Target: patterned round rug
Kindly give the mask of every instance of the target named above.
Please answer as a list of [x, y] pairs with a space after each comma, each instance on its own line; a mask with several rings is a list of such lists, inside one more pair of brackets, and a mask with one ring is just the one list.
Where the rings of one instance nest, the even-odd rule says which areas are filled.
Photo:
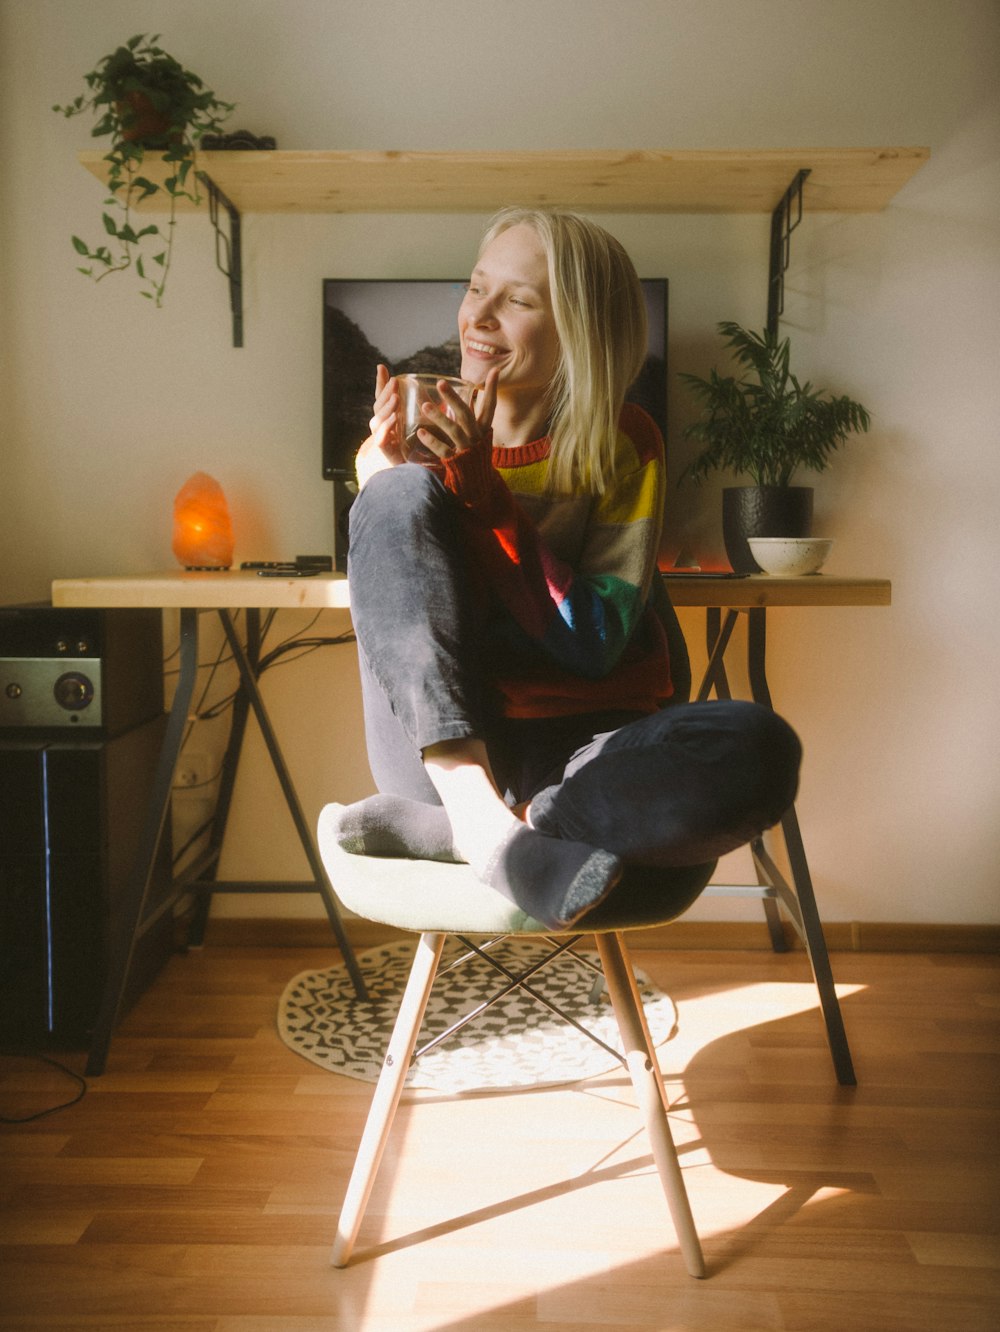
[[[618, 1067], [616, 1058], [523, 991], [513, 990], [477, 1019], [417, 1060], [407, 1076], [407, 1085], [452, 1092], [548, 1085], [577, 1081]], [[377, 1080], [417, 943], [406, 939], [366, 951], [357, 957], [371, 999], [359, 1001], [345, 966], [302, 973], [290, 980], [278, 1004], [278, 1027], [282, 1040], [293, 1050], [326, 1070], [367, 1081]], [[617, 1025], [601, 974], [586, 962], [597, 963], [597, 954], [583, 950], [561, 954], [530, 978], [529, 984], [615, 1050], [620, 1049]], [[449, 938], [426, 1011], [416, 1049], [444, 1031], [500, 987], [503, 978], [475, 954], [450, 971], [446, 968], [468, 951], [458, 939]], [[637, 970], [636, 978], [654, 1045], [670, 1039], [677, 1025], [674, 1003]], [[504, 939], [491, 953], [513, 972], [520, 972], [549, 950], [543, 939]]]

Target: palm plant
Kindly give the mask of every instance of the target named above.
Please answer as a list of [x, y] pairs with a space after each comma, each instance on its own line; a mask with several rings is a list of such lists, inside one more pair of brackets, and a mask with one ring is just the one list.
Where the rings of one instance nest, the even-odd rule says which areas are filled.
[[734, 322], [724, 321], [717, 327], [745, 374], [740, 378], [720, 375], [713, 369], [707, 379], [686, 373], [680, 376], [703, 407], [703, 418], [687, 426], [683, 435], [705, 446], [683, 473], [699, 481], [718, 468], [750, 476], [756, 486], [788, 487], [797, 468], [821, 472], [828, 466], [832, 452], [853, 432], [867, 431], [871, 419], [866, 409], [846, 396], [825, 397], [809, 383], [802, 384], [789, 370], [790, 347], [788, 338], [779, 341], [777, 333], [767, 330], [759, 334], [746, 330]]

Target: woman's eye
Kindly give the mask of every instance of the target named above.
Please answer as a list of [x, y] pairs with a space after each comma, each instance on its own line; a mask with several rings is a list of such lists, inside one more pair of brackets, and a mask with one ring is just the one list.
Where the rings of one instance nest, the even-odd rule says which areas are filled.
[[[480, 284], [469, 282], [465, 287], [465, 294], [479, 300], [483, 300], [487, 298], [487, 289]], [[519, 298], [510, 294], [507, 298], [509, 304], [521, 308], [531, 308], [531, 301]]]

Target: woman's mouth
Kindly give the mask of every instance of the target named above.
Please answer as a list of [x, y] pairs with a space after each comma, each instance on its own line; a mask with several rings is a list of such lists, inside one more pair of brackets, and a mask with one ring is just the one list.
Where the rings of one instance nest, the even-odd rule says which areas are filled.
[[493, 345], [480, 342], [476, 340], [467, 338], [465, 342], [465, 350], [478, 357], [492, 357], [502, 354], [501, 350]]

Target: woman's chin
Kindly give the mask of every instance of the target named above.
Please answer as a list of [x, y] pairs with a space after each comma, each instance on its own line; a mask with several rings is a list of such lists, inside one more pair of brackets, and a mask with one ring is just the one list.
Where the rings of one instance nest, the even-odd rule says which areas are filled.
[[461, 378], [473, 384], [481, 385], [485, 382], [487, 374], [493, 363], [485, 363], [481, 360], [468, 357], [464, 357], [461, 364]]

